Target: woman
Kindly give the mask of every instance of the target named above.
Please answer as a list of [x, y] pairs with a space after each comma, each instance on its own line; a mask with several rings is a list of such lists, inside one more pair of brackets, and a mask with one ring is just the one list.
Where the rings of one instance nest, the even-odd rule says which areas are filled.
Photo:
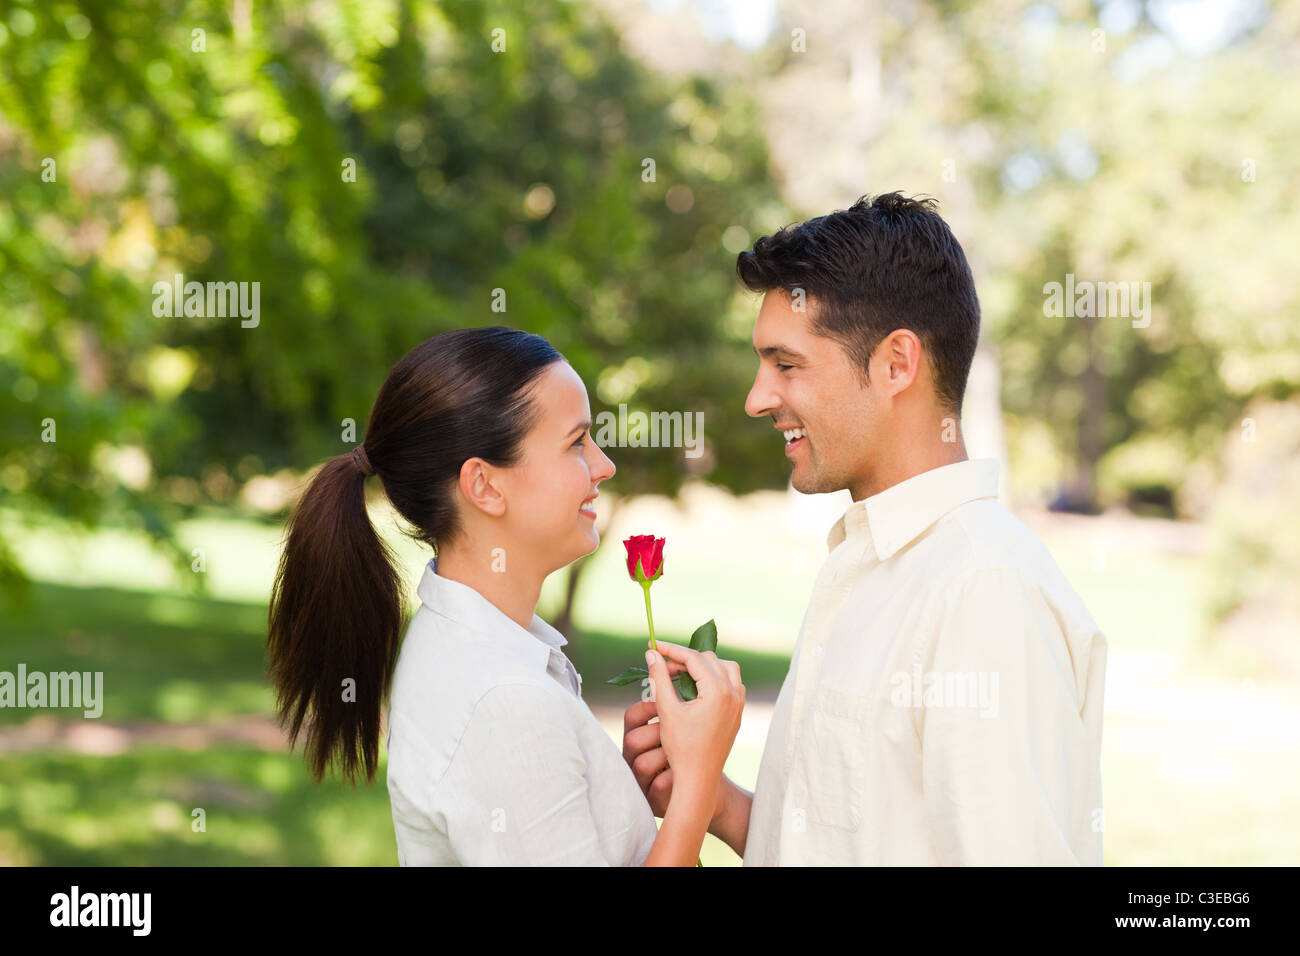
[[[305, 725], [308, 761], [317, 782], [337, 759], [346, 778], [375, 777], [382, 701], [389, 696], [387, 780], [401, 865], [689, 865], [695, 862], [717, 802], [718, 782], [741, 718], [745, 692], [736, 663], [672, 645], [659, 646], [699, 684], [699, 699], [684, 704], [674, 695], [667, 661], [646, 652], [660, 711], [662, 746], [674, 773], [673, 798], [660, 829], [628, 765], [580, 697], [580, 680], [561, 649], [566, 640], [534, 613], [544, 578], [598, 547], [593, 507], [598, 485], [616, 470], [590, 437], [590, 405], [581, 379], [546, 339], [501, 326], [447, 332], [418, 345], [394, 367], [377, 395], [363, 444], [323, 465], [295, 510], [271, 599], [268, 651], [281, 719], [294, 743]], [[364, 481], [376, 473], [395, 509], [436, 552], [417, 587], [421, 602], [400, 645], [403, 611], [400, 578], [365, 509]]]

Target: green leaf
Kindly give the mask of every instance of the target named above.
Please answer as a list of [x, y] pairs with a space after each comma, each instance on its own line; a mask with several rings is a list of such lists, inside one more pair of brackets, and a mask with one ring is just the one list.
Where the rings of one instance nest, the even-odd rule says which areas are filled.
[[618, 675], [604, 682], [621, 686], [636, 682], [639, 682], [648, 676], [648, 671], [646, 667], [632, 666]]
[[[671, 678], [671, 682], [677, 691], [679, 698], [685, 701], [695, 700], [698, 695], [697, 686], [688, 673], [682, 672]], [[642, 681], [648, 676], [648, 668], [635, 666], [629, 668], [615, 677], [608, 679], [606, 683], [621, 686]]]
[[717, 628], [714, 620], [710, 619], [709, 621], [697, 628], [690, 638], [689, 647], [700, 652], [712, 651], [716, 653], [717, 641]]
[[672, 678], [672, 682], [678, 693], [678, 696], [684, 701], [694, 700], [698, 696], [697, 687], [690, 675], [686, 673], [680, 673]]

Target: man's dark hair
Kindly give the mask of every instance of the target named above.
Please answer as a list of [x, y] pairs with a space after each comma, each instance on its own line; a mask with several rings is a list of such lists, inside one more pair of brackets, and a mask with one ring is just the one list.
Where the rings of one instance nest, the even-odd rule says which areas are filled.
[[867, 381], [870, 355], [887, 334], [901, 327], [917, 334], [930, 358], [937, 398], [943, 407], [960, 414], [963, 396], [979, 335], [979, 306], [972, 275], [961, 246], [937, 211], [937, 202], [931, 198], [909, 198], [896, 192], [861, 198], [848, 209], [824, 215], [759, 238], [751, 250], [739, 253], [736, 273], [750, 291], [766, 292], [779, 288], [793, 296], [798, 288], [817, 303], [808, 311], [814, 332], [837, 341], [859, 368], [863, 381]]

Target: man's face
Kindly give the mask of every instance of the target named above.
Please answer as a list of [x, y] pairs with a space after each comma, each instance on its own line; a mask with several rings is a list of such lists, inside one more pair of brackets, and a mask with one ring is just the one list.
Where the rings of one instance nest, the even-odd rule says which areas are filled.
[[[774, 424], [783, 429], [801, 428], [805, 436], [785, 445], [785, 453], [792, 463], [792, 484], [798, 491], [810, 494], [860, 487], [869, 468], [881, 413], [872, 389], [861, 382], [841, 345], [810, 330], [809, 312], [794, 312], [790, 298], [782, 289], [766, 293], [753, 332], [753, 345], [761, 363], [744, 408], [753, 417], [771, 416]], [[805, 304], [809, 311], [818, 307], [810, 297]], [[777, 442], [785, 438], [777, 431]]]

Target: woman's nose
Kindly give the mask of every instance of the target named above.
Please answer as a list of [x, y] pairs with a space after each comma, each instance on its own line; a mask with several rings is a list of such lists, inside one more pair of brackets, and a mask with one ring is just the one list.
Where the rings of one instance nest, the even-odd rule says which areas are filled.
[[600, 457], [600, 463], [596, 473], [598, 476], [598, 480], [605, 480], [614, 476], [616, 472], [616, 467], [613, 462], [603, 450], [596, 446]]

